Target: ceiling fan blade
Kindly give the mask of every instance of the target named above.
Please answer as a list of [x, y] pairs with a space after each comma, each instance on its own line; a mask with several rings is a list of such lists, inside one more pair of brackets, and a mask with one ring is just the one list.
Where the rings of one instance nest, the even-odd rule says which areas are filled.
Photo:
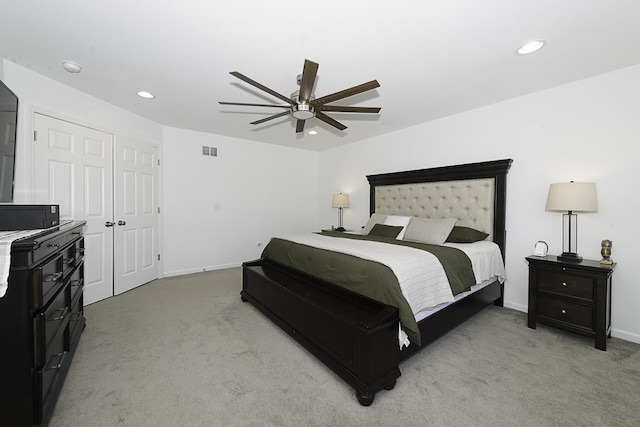
[[366, 107], [348, 106], [326, 105], [322, 105], [318, 107], [317, 106], [316, 111], [324, 111], [343, 112], [366, 113], [377, 113], [382, 109], [379, 107]]
[[307, 104], [311, 98], [312, 92], [316, 77], [318, 68], [318, 64], [309, 60], [305, 60], [301, 81], [298, 99], [300, 103]]
[[296, 133], [300, 133], [304, 131], [305, 124], [305, 120], [297, 120], [296, 129]]
[[293, 101], [287, 97], [251, 79], [236, 71], [230, 72], [230, 74], [268, 93], [275, 97], [284, 101], [292, 105], [294, 105]]
[[284, 108], [289, 109], [292, 108], [288, 105], [279, 105], [267, 104], [249, 103], [245, 103], [229, 102], [219, 101], [219, 104], [226, 105], [247, 106], [269, 107]]
[[315, 117], [338, 129], [340, 130], [344, 130], [348, 127], [321, 112], [317, 111]]
[[290, 114], [289, 110], [285, 112], [279, 113], [250, 123], [250, 124], [254, 125], [263, 123], [270, 120], [285, 116]]
[[316, 107], [361, 93], [381, 86], [376, 80], [372, 80], [372, 81], [347, 89], [322, 97], [311, 101], [311, 104]]

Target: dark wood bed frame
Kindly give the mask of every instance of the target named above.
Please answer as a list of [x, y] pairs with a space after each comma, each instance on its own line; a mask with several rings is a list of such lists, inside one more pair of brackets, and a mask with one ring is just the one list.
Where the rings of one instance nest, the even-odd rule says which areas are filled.
[[[355, 389], [358, 401], [366, 407], [372, 403], [377, 392], [383, 389], [392, 390], [400, 373], [399, 364], [492, 303], [503, 306], [503, 285], [496, 281], [418, 322], [421, 334], [422, 346], [411, 345], [400, 351], [398, 343], [398, 310], [345, 289], [263, 258], [243, 264], [243, 287], [240, 298], [251, 303]], [[501, 248], [503, 259], [505, 253], [506, 179], [512, 159], [501, 160], [367, 176], [370, 186], [370, 212], [374, 213], [376, 186], [484, 178], [494, 178], [494, 203], [493, 240]]]

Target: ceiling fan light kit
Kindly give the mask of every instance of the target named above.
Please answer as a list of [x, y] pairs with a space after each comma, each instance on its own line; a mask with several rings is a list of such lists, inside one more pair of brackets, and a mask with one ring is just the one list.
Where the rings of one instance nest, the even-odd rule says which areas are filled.
[[299, 120], [307, 120], [315, 116], [315, 111], [312, 105], [306, 104], [296, 104], [291, 106], [292, 116]]
[[380, 87], [376, 79], [320, 98], [315, 98], [312, 94], [319, 64], [309, 60], [305, 60], [302, 74], [297, 76], [297, 81], [300, 86], [299, 90], [292, 93], [291, 97], [287, 97], [251, 79], [236, 71], [230, 72], [230, 74], [286, 103], [286, 105], [226, 102], [218, 102], [223, 105], [252, 106], [278, 108], [286, 108], [288, 111], [278, 113], [268, 117], [249, 123], [256, 125], [274, 119], [289, 115], [297, 120], [296, 125], [296, 134], [304, 131], [305, 121], [315, 117], [340, 130], [345, 130], [346, 126], [323, 113], [325, 111], [359, 113], [376, 113], [380, 112], [380, 107], [364, 107], [331, 105], [327, 104]]

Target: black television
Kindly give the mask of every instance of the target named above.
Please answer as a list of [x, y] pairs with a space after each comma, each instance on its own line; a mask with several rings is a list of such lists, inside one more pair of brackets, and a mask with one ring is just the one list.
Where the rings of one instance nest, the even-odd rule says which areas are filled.
[[0, 80], [0, 202], [12, 202], [14, 194], [15, 159], [16, 139], [18, 112], [18, 97]]

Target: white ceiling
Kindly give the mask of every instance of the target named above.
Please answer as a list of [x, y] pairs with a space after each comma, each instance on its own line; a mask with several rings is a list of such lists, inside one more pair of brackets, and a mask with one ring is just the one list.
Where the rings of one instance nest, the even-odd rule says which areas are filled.
[[[393, 0], [327, 0], [316, 2], [293, 0], [246, 0], [240, 1], [186, 0], [35, 0], [3, 1], [0, 16], [0, 57], [4, 58], [163, 125], [312, 150], [321, 150], [365, 139], [579, 79], [640, 63], [640, 0]], [[349, 128], [340, 132], [314, 118], [307, 122], [306, 130], [317, 129], [318, 135], [295, 134], [295, 120], [286, 117], [255, 126], [248, 123], [282, 110], [253, 107], [221, 106], [217, 102], [280, 103], [275, 99], [228, 74], [235, 70], [284, 95], [294, 92], [305, 58], [320, 63], [315, 95], [319, 97], [375, 79], [382, 87], [341, 101], [335, 104], [382, 107], [380, 114], [328, 113]], [[530, 56], [517, 56], [514, 50], [530, 39], [545, 39], [546, 47]], [[74, 60], [84, 67], [80, 74], [69, 74], [61, 68], [61, 60]], [[156, 94], [155, 100], [143, 100], [134, 93], [144, 89]]]

